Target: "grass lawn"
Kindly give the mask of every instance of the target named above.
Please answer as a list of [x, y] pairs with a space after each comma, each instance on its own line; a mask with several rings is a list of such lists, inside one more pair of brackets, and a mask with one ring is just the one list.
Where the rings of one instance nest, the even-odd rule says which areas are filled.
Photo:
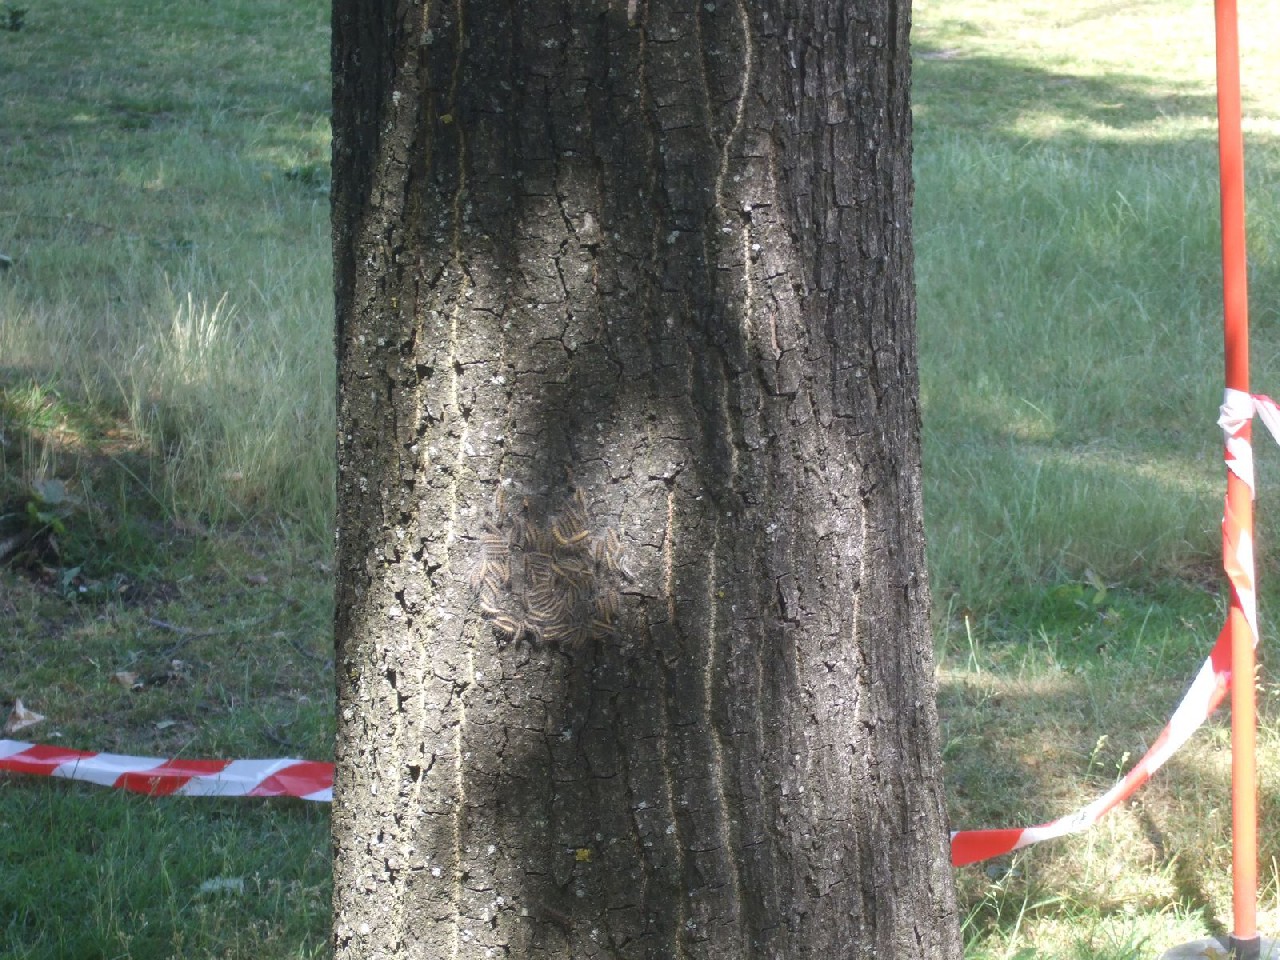
[[[927, 500], [949, 797], [955, 825], [1031, 824], [1065, 814], [1102, 793], [1153, 740], [1203, 658], [1221, 623], [1218, 530], [1224, 484], [1216, 410], [1223, 394], [1212, 4], [1182, 0], [1080, 4], [923, 0], [915, 6], [917, 229]], [[1216, 717], [1134, 801], [1087, 834], [958, 872], [971, 957], [1141, 958], [1230, 925], [1228, 758], [1226, 718]], [[1269, 52], [1280, 3], [1242, 5], [1254, 376], [1262, 393], [1277, 369], [1280, 220], [1275, 182], [1280, 172], [1280, 70]], [[1277, 931], [1277, 687], [1266, 678], [1260, 689], [1263, 812], [1261, 929]], [[1259, 436], [1264, 645], [1275, 637], [1266, 617], [1276, 565], [1267, 555], [1275, 498], [1267, 489], [1278, 458]]]
[[[228, 0], [215, 4], [40, 2], [11, 30], [13, 3], [0, 9], [0, 251], [14, 262], [0, 277], [0, 707], [19, 699], [49, 719], [19, 736], [76, 748], [160, 756], [332, 756], [331, 541], [334, 395], [328, 243], [328, 6], [321, 0]], [[1215, 418], [1222, 387], [1211, 3], [1176, 0], [1064, 4], [1043, 0], [920, 0], [915, 6], [917, 234], [927, 502], [949, 796], [955, 826], [1022, 826], [1065, 814], [1105, 789], [1155, 736], [1208, 649], [1222, 618], [1216, 559], [1223, 470]], [[73, 784], [7, 776], [0, 790], [0, 957], [312, 958], [327, 954], [328, 811], [302, 802], [152, 799]], [[1230, 924], [1227, 727], [1216, 717], [1133, 802], [1087, 834], [958, 871], [970, 957], [1137, 958]], [[1271, 51], [1280, 0], [1262, 0], [1243, 10], [1254, 377], [1264, 393], [1280, 359], [1280, 67]], [[1280, 934], [1277, 826], [1280, 687], [1262, 680], [1263, 931]], [[1267, 486], [1280, 458], [1260, 448], [1263, 585], [1280, 571], [1266, 553], [1277, 502]]]
[[[0, 277], [0, 538], [37, 533], [0, 573], [0, 706], [17, 698], [49, 719], [17, 736], [73, 747], [152, 756], [329, 758], [332, 754], [331, 532], [334, 392], [328, 245], [328, 10], [321, 0], [168, 4], [139, 0], [92, 4], [45, 0], [27, 5], [22, 30], [0, 32], [0, 251], [15, 261]], [[12, 777], [0, 781], [0, 956], [8, 958], [304, 958], [328, 954], [329, 853], [327, 808], [298, 801], [151, 799], [82, 785]]]

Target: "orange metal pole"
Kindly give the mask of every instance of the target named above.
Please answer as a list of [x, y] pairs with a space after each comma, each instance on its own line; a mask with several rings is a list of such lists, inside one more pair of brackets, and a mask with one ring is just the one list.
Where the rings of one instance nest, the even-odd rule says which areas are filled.
[[[1248, 393], [1249, 387], [1248, 320], [1244, 200], [1244, 171], [1236, 0], [1215, 0], [1223, 272], [1226, 387]], [[1240, 958], [1258, 957], [1260, 942], [1256, 925], [1257, 870], [1257, 782], [1255, 752], [1256, 725], [1254, 635], [1234, 590], [1228, 615], [1232, 653], [1232, 721], [1233, 931], [1230, 944], [1233, 955]], [[1243, 535], [1252, 540], [1252, 491], [1234, 472], [1228, 471], [1226, 508], [1229, 519]]]

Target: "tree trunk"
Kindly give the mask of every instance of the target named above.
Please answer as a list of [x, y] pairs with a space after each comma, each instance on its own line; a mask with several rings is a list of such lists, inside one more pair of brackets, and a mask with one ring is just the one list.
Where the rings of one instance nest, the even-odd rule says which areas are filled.
[[960, 954], [945, 833], [923, 548], [910, 218], [909, 16], [906, 1], [462, 0], [334, 0], [334, 204], [339, 374], [338, 779], [335, 801], [335, 941], [337, 957], [950, 958]]

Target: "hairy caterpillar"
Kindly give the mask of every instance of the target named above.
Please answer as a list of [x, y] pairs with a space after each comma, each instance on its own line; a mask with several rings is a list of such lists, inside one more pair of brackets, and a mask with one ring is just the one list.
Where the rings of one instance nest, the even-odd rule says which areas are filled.
[[564, 647], [579, 647], [593, 639], [617, 635], [616, 620], [620, 613], [620, 598], [615, 582], [622, 550], [618, 535], [611, 527], [600, 533], [593, 532], [585, 496], [577, 490], [565, 508], [550, 516], [541, 515], [533, 499], [524, 497], [515, 515], [507, 512], [500, 494], [493, 517], [484, 523], [477, 540], [477, 555], [468, 574], [468, 585], [477, 596], [481, 616], [490, 624], [501, 643], [541, 642]]

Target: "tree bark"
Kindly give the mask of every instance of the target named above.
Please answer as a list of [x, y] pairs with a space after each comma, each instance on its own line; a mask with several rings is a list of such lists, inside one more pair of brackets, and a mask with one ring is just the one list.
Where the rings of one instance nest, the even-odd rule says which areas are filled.
[[333, 813], [337, 957], [959, 958], [942, 795], [922, 528], [910, 214], [909, 13], [906, 1], [458, 0], [335, 0], [333, 193], [339, 375], [338, 776]]

